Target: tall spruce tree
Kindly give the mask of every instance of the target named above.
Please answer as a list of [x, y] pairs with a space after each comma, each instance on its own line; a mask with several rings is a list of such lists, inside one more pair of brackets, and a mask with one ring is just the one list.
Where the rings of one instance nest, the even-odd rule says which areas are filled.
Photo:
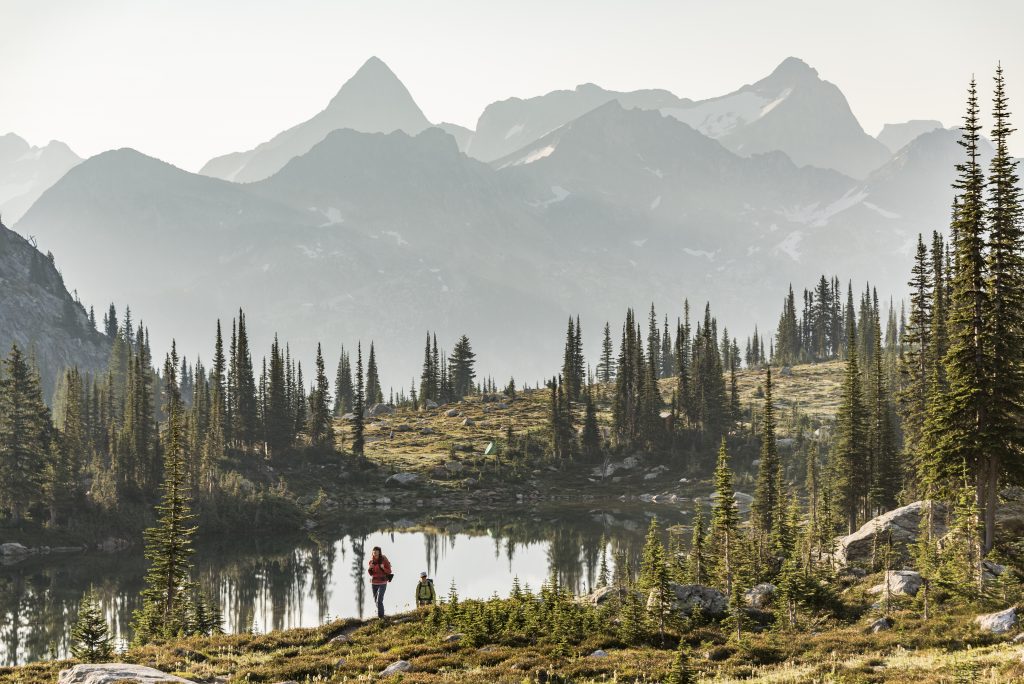
[[778, 513], [781, 501], [781, 478], [782, 468], [777, 446], [771, 367], [766, 369], [764, 388], [764, 404], [762, 414], [760, 462], [753, 500], [751, 506], [751, 520], [759, 550], [759, 554], [763, 560], [770, 547], [770, 536], [775, 526], [774, 520]]
[[275, 455], [292, 444], [292, 427], [291, 408], [288, 398], [285, 363], [278, 339], [276, 334], [271, 349], [268, 377], [266, 383], [266, 404], [264, 421], [266, 440], [271, 453]]
[[340, 354], [336, 375], [335, 390], [335, 415], [340, 416], [353, 411], [353, 402], [354, 396], [351, 364], [348, 352], [342, 346]]
[[[856, 530], [860, 514], [865, 510], [869, 481], [868, 468], [869, 454], [867, 450], [867, 417], [863, 398], [857, 344], [848, 343], [846, 368], [841, 395], [841, 402], [837, 417], [837, 434], [833, 444], [831, 469], [837, 497], [836, 505], [845, 517], [849, 532]], [[847, 340], [856, 340], [856, 327], [852, 313], [847, 319]]]
[[615, 364], [614, 351], [610, 329], [610, 325], [607, 321], [604, 327], [602, 345], [601, 357], [597, 367], [597, 374], [599, 382], [603, 384], [608, 384], [615, 378]]
[[910, 316], [903, 336], [904, 350], [901, 361], [902, 389], [899, 396], [902, 425], [907, 452], [920, 469], [925, 466], [924, 426], [929, 405], [928, 394], [930, 375], [930, 361], [929, 354], [933, 316], [933, 272], [928, 261], [923, 237], [919, 235], [911, 279]]
[[311, 444], [315, 446], [333, 446], [334, 436], [329, 385], [325, 370], [325, 366], [320, 343], [318, 343], [315, 365], [315, 384], [309, 398], [310, 408], [307, 421], [307, 431]]
[[985, 325], [982, 336], [989, 367], [989, 400], [985, 412], [989, 436], [978, 471], [985, 531], [983, 553], [991, 551], [995, 541], [995, 516], [1001, 482], [1006, 474], [1014, 483], [1024, 481], [1024, 460], [1021, 455], [1024, 444], [1024, 299], [1024, 227], [1017, 164], [1009, 153], [1008, 140], [1014, 130], [1011, 125], [1003, 72], [1000, 64], [996, 69], [993, 99], [993, 127], [990, 134], [995, 151], [989, 169], [987, 204], [985, 210], [989, 232], [987, 260], [985, 266], [987, 296], [984, 301], [987, 305]]
[[32, 503], [40, 500], [43, 486], [44, 466], [48, 458], [51, 444], [49, 411], [42, 400], [38, 379], [16, 343], [3, 363], [3, 369], [0, 373], [0, 483], [0, 504], [9, 507], [12, 525], [20, 525], [22, 518]]
[[365, 444], [364, 431], [364, 413], [366, 409], [365, 405], [363, 383], [363, 364], [360, 341], [357, 346], [356, 374], [354, 388], [352, 428], [353, 437], [352, 444], [352, 452], [354, 456], [363, 457]]
[[165, 362], [163, 371], [166, 424], [163, 434], [165, 468], [161, 501], [156, 508], [158, 515], [157, 526], [146, 529], [146, 557], [149, 564], [145, 579], [146, 585], [142, 593], [142, 607], [132, 616], [136, 643], [143, 644], [155, 638], [191, 632], [189, 624], [192, 542], [196, 529], [190, 506], [190, 493], [187, 486], [188, 468], [184, 444], [185, 416], [177, 379], [177, 354], [174, 342]]
[[709, 580], [707, 533], [703, 506], [699, 501], [695, 501], [693, 524], [690, 549], [687, 556], [686, 577], [687, 581], [694, 584], [707, 584]]
[[713, 551], [712, 564], [712, 574], [717, 586], [724, 588], [727, 596], [732, 594], [734, 580], [736, 576], [740, 543], [739, 514], [734, 497], [733, 473], [730, 467], [725, 438], [723, 437], [719, 448], [717, 464], [714, 474], [715, 497], [712, 507], [711, 523], [709, 539], [710, 547]]
[[366, 369], [366, 383], [364, 399], [368, 406], [383, 403], [383, 393], [379, 378], [378, 368], [376, 359], [374, 343], [371, 341], [368, 359]]
[[993, 434], [991, 419], [991, 358], [986, 347], [985, 315], [990, 306], [986, 280], [984, 202], [984, 180], [980, 162], [978, 108], [976, 85], [973, 78], [968, 89], [967, 108], [959, 142], [967, 158], [957, 165], [958, 176], [954, 186], [957, 191], [952, 227], [954, 257], [948, 328], [950, 346], [945, 358], [948, 391], [928, 411], [934, 413], [936, 443], [931, 453], [928, 466], [946, 486], [946, 491], [956, 491], [955, 482], [961, 468], [966, 465], [981, 494], [980, 505], [984, 515], [989, 504], [995, 505], [995, 498], [988, 497], [986, 453], [1003, 453], [999, 435]]
[[423, 365], [420, 382], [420, 395], [425, 407], [427, 399], [436, 402], [439, 398], [439, 370], [436, 365], [436, 355], [431, 345], [431, 336], [429, 331], [426, 336], [426, 341]]
[[601, 455], [601, 439], [593, 396], [593, 385], [588, 385], [585, 391], [585, 412], [583, 428], [581, 436], [581, 450], [584, 459], [591, 462], [599, 460]]
[[649, 595], [647, 605], [651, 615], [653, 626], [658, 633], [663, 644], [675, 597], [670, 585], [670, 575], [666, 550], [661, 540], [661, 531], [656, 517], [651, 520], [643, 548], [638, 588]]
[[869, 435], [871, 456], [870, 461], [869, 514], [873, 515], [895, 507], [897, 495], [900, 489], [902, 468], [899, 462], [892, 408], [889, 397], [881, 340], [882, 339], [878, 310], [876, 305], [872, 322], [874, 330], [874, 350], [870, 380]]
[[449, 366], [453, 393], [455, 398], [460, 399], [468, 395], [472, 392], [475, 375], [475, 354], [472, 350], [470, 342], [466, 335], [462, 335], [456, 343], [449, 358]]

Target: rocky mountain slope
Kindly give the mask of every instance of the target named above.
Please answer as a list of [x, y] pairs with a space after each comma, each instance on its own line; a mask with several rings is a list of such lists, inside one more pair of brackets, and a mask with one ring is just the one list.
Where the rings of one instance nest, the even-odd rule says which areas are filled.
[[108, 339], [90, 325], [86, 311], [67, 291], [63, 278], [49, 255], [43, 255], [26, 240], [0, 223], [0, 353], [6, 357], [13, 343], [33, 355], [40, 370], [45, 398], [50, 399], [57, 379], [65, 368], [76, 366], [82, 371], [97, 372], [106, 368], [109, 351]]

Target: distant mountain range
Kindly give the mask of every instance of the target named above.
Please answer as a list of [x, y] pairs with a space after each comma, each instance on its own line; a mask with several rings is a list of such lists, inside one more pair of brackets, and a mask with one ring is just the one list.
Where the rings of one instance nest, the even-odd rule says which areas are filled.
[[321, 113], [252, 150], [212, 160], [196, 175], [128, 149], [102, 153], [73, 168], [35, 203], [16, 228], [55, 252], [63, 272], [88, 301], [124, 303], [146, 318], [155, 341], [175, 338], [186, 353], [209, 355], [216, 317], [226, 321], [243, 305], [258, 350], [267, 346], [275, 330], [293, 342], [295, 356], [308, 359], [319, 340], [333, 357], [339, 344], [375, 340], [386, 384], [409, 386], [409, 375], [419, 373], [422, 334], [436, 328], [443, 344], [465, 331], [474, 343], [483, 371], [533, 382], [558, 367], [566, 316], [581, 314], [588, 353], [595, 354], [604, 320], [618, 324], [627, 305], [646, 309], [651, 301], [674, 322], [687, 296], [696, 310], [710, 299], [714, 314], [742, 340], [756, 324], [771, 333], [787, 286], [808, 287], [821, 273], [875, 283], [881, 296], [904, 291], [915, 234], [943, 228], [948, 221], [954, 165], [960, 155], [955, 132], [916, 122], [886, 129], [883, 143], [863, 133], [839, 90], [798, 59], [788, 59], [768, 77], [720, 98], [695, 102], [662, 91], [610, 92], [590, 84], [528, 100], [508, 100], [488, 106], [474, 131], [449, 124], [431, 125], [393, 73], [375, 58], [364, 66]]
[[71, 168], [82, 161], [65, 143], [53, 141], [43, 147], [34, 147], [17, 135], [9, 133], [0, 137], [0, 217], [9, 225], [13, 225], [42, 193], [60, 178]]

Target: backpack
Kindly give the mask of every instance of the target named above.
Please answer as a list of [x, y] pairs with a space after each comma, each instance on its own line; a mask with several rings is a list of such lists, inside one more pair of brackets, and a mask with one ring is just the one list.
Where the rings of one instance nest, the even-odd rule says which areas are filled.
[[436, 592], [434, 588], [434, 584], [432, 579], [428, 578], [427, 581], [427, 585], [430, 590], [430, 595], [426, 598], [420, 596], [420, 592], [423, 585], [418, 583], [416, 595], [417, 600], [432, 600], [436, 598]]

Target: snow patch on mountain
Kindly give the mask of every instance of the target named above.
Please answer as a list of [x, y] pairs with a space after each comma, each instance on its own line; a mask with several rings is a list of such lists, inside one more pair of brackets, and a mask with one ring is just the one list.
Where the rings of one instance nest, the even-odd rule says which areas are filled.
[[512, 126], [506, 133], [504, 137], [505, 140], [508, 140], [514, 136], [520, 134], [524, 129], [524, 124], [519, 123]]
[[512, 162], [503, 165], [499, 168], [505, 168], [509, 166], [518, 166], [527, 165], [549, 156], [555, 151], [556, 147], [553, 143], [540, 148], [533, 150], [522, 157]]
[[763, 107], [760, 112], [760, 116], [763, 116], [767, 114], [784, 101], [792, 93], [792, 88], [787, 88], [781, 93], [779, 97]]
[[798, 230], [789, 233], [781, 242], [777, 244], [773, 250], [774, 254], [784, 253], [794, 261], [800, 262], [801, 254], [799, 249], [799, 245], [803, 238], [803, 233]]
[[701, 257], [705, 258], [709, 261], [713, 261], [716, 253], [712, 252], [703, 250], [697, 250], [689, 248], [683, 248], [682, 251], [691, 256], [697, 257]]
[[677, 119], [706, 135], [713, 138], [721, 137], [738, 127], [756, 120], [776, 106], [788, 93], [778, 100], [773, 101], [750, 91], [741, 91], [729, 95], [695, 103], [688, 108], [672, 107], [660, 109], [661, 113]]
[[318, 227], [327, 227], [344, 223], [344, 218], [340, 210], [334, 207], [329, 207], [326, 209], [322, 210], [315, 207], [310, 207], [310, 211], [319, 212], [328, 220], [324, 223], [323, 223]]
[[872, 203], [865, 201], [863, 205], [887, 219], [897, 219], [901, 218], [900, 214], [886, 210]]
[[571, 193], [560, 185], [555, 185], [550, 188], [553, 197], [546, 200], [535, 202], [530, 202], [530, 206], [541, 208], [546, 208], [551, 205], [565, 200]]
[[323, 249], [319, 244], [316, 248], [311, 248], [307, 245], [299, 244], [295, 247], [304, 254], [304, 256], [309, 259], [318, 259], [322, 257]]
[[830, 218], [862, 202], [869, 195], [865, 190], [855, 188], [846, 192], [842, 197], [823, 208], [818, 203], [792, 208], [784, 208], [778, 212], [790, 222], [803, 224], [812, 227], [822, 227], [828, 224]]
[[661, 202], [661, 195], [659, 195], [651, 202], [650, 207], [650, 209], [653, 210], [657, 209]]
[[404, 239], [400, 233], [396, 231], [383, 231], [383, 234], [395, 238], [398, 247], [409, 245], [408, 241]]

